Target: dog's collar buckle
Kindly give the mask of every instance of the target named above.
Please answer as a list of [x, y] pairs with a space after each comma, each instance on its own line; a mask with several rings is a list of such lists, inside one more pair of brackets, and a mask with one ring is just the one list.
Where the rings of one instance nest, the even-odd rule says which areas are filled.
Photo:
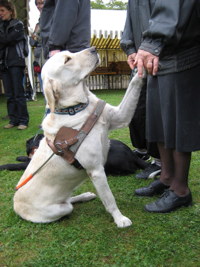
[[73, 115], [77, 113], [76, 112], [74, 108], [69, 108], [68, 111], [69, 115]]

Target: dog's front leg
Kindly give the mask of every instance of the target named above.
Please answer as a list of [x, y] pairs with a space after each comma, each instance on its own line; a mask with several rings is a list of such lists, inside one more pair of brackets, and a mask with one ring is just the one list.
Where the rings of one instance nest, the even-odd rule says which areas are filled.
[[132, 223], [130, 219], [122, 215], [118, 208], [116, 204], [115, 199], [112, 193], [108, 184], [106, 175], [105, 174], [104, 169], [102, 166], [99, 170], [95, 170], [89, 173], [89, 175], [101, 200], [106, 209], [112, 216], [115, 222], [119, 228], [122, 228], [130, 226]]
[[110, 126], [109, 130], [126, 127], [128, 126], [135, 112], [140, 95], [141, 90], [144, 83], [144, 79], [138, 77], [136, 73], [135, 77], [131, 80], [124, 96], [120, 104], [116, 107], [111, 107], [108, 112], [108, 115]]

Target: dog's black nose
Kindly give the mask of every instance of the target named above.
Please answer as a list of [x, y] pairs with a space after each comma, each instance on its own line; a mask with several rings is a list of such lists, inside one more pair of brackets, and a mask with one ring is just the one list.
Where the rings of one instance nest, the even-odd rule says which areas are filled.
[[90, 48], [90, 52], [92, 53], [96, 53], [95, 54], [97, 53], [96, 48], [96, 46], [95, 48], [94, 46]]

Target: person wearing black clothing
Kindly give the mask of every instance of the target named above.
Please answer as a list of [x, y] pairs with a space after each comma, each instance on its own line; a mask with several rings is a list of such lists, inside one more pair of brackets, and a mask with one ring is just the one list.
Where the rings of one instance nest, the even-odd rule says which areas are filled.
[[[37, 78], [39, 80], [40, 88], [42, 91], [43, 93], [43, 85], [41, 75], [41, 70], [44, 63], [42, 47], [42, 42], [40, 34], [40, 29], [39, 20], [38, 22], [35, 26], [34, 32], [32, 33], [30, 37], [29, 42], [32, 48], [33, 48], [34, 58], [33, 64], [34, 74]], [[41, 13], [44, 5], [44, 0], [35, 0], [35, 4], [39, 12]]]
[[[130, 138], [133, 146], [136, 149], [133, 151], [136, 155], [144, 160], [148, 160], [152, 158], [151, 164], [150, 164], [140, 173], [136, 174], [136, 178], [142, 179], [153, 178], [160, 174], [161, 170], [161, 165], [159, 151], [156, 143], [149, 143], [146, 138], [146, 94], [147, 86], [146, 81], [142, 88], [140, 96], [136, 110], [132, 119], [129, 125]], [[120, 43], [121, 47], [127, 56], [127, 62], [132, 70], [132, 77], [137, 71], [134, 65], [134, 62], [137, 51], [142, 40], [142, 33], [146, 30], [150, 16], [150, 11], [145, 4], [140, 6], [140, 13], [135, 0], [129, 0], [127, 10], [127, 15], [123, 33]]]
[[199, 88], [200, 80], [200, 0], [173, 0], [141, 1], [138, 2], [134, 1], [139, 11], [141, 6], [145, 6], [147, 10], [151, 9], [152, 11], [147, 28], [143, 33], [142, 42], [138, 49], [134, 64], [138, 69], [138, 74], [141, 78], [145, 67], [149, 75], [147, 78], [147, 139], [151, 142], [157, 142], [162, 162], [160, 179], [152, 183], [147, 187], [140, 188], [135, 191], [136, 195], [143, 196], [151, 196], [163, 193], [159, 199], [151, 203], [145, 205], [146, 211], [163, 213], [172, 211], [183, 206], [188, 206], [192, 204], [192, 194], [189, 187], [188, 180], [191, 158], [191, 153], [200, 149], [200, 141], [199, 137], [200, 127], [200, 104], [199, 106], [200, 92]]
[[29, 121], [29, 116], [27, 108], [26, 99], [24, 92], [23, 82], [25, 65], [25, 56], [27, 56], [26, 44], [26, 40], [24, 31], [24, 27], [22, 22], [16, 19], [16, 14], [14, 5], [10, 2], [5, 0], [1, 0], [0, 3], [0, 52], [1, 68], [3, 84], [5, 92], [7, 99], [7, 107], [9, 119], [9, 124], [4, 126], [5, 129], [9, 129], [18, 126], [18, 130], [23, 130], [27, 128]]
[[45, 4], [41, 13], [40, 22], [42, 42], [43, 46], [44, 54], [45, 58], [50, 57], [56, 53], [63, 50], [68, 50], [71, 52], [77, 52], [90, 47], [90, 40], [91, 36], [90, 29], [90, 0], [64, 0], [45, 0]]

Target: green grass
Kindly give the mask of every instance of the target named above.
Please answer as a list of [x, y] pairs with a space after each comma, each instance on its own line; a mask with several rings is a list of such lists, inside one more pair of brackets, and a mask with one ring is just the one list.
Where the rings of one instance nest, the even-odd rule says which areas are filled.
[[[193, 193], [194, 205], [189, 208], [184, 208], [169, 214], [151, 214], [144, 211], [143, 206], [153, 199], [135, 197], [133, 193], [135, 188], [147, 185], [150, 181], [142, 181], [135, 179], [134, 175], [118, 177], [108, 176], [109, 184], [119, 207], [123, 214], [129, 217], [134, 222], [130, 228], [118, 229], [98, 198], [88, 203], [75, 204], [73, 213], [59, 221], [48, 224], [34, 224], [23, 220], [14, 213], [12, 200], [14, 193], [14, 188], [23, 172], [0, 171], [0, 178], [0, 262], [0, 266], [55, 267], [94, 267], [98, 266], [127, 267], [150, 267], [161, 266], [200, 267], [200, 152], [194, 152], [190, 172], [190, 186]], [[8, 122], [1, 119], [6, 113], [6, 102], [4, 97], [0, 97], [0, 164], [14, 163], [16, 156], [25, 155], [25, 140], [33, 136], [37, 131], [43, 117], [44, 107], [44, 99], [40, 94], [37, 101], [27, 103], [30, 116], [30, 124], [27, 130], [19, 132], [16, 128], [8, 130], [1, 128]], [[98, 96], [112, 104], [117, 105], [122, 98], [124, 90], [116, 91], [95, 91]], [[128, 129], [121, 129], [110, 133], [110, 137], [121, 140], [131, 147]], [[78, 189], [77, 193], [88, 191], [94, 191], [93, 185], [88, 181]]]

